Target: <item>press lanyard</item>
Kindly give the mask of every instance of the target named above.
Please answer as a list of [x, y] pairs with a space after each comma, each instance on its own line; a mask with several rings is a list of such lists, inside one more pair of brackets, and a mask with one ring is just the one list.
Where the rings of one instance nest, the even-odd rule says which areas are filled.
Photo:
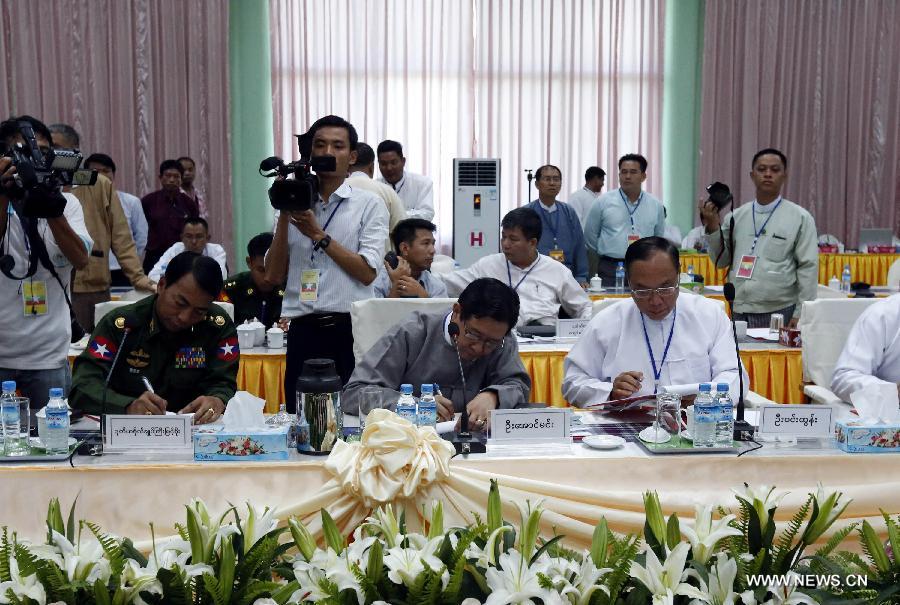
[[[539, 200], [538, 206], [546, 220], [548, 226], [553, 234], [554, 244], [555, 247], [558, 241], [558, 237], [559, 215], [561, 211], [557, 208], [554, 212], [548, 212]], [[554, 225], [552, 218], [556, 214], [556, 224]]]
[[[327, 231], [327, 229], [335, 215], [340, 206], [343, 202], [345, 198], [341, 198], [335, 207], [322, 228], [323, 231]], [[314, 262], [314, 258], [315, 248], [311, 252], [311, 262]]]
[[752, 207], [753, 228], [754, 232], [754, 239], [749, 254], [753, 256], [759, 237], [764, 231], [767, 224], [777, 210], [783, 198], [779, 196], [772, 211], [763, 223], [762, 227], [757, 231], [756, 227], [755, 208], [757, 202], [754, 200]]
[[625, 205], [628, 213], [631, 224], [633, 231], [635, 227], [633, 216], [639, 207], [642, 201], [643, 191], [639, 196], [637, 201], [632, 210], [632, 208], [621, 188], [619, 188], [620, 197]]
[[540, 255], [533, 265], [529, 268], [518, 282], [514, 288], [512, 282], [510, 264], [508, 260], [506, 261], [507, 267], [508, 277], [508, 281], [509, 287], [516, 291], [521, 284], [527, 277], [530, 273], [537, 265], [540, 261]]
[[642, 325], [646, 344], [650, 357], [654, 375], [654, 394], [657, 393], [659, 382], [663, 367], [665, 363], [673, 337], [675, 322], [677, 318], [677, 306], [673, 312], [673, 320], [660, 364], [658, 370], [656, 365], [655, 358], [650, 342], [643, 313], [641, 315]]

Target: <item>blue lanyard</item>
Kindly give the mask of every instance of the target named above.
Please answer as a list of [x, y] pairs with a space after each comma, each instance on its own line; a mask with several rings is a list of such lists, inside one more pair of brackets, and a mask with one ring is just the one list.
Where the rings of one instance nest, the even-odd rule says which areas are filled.
[[[559, 213], [562, 211], [557, 208], [554, 212], [549, 212], [545, 209], [540, 201], [538, 201], [538, 207], [541, 211], [542, 215], [546, 220], [548, 226], [553, 235], [554, 241], [554, 246], [556, 246], [558, 239]], [[554, 224], [551, 218], [556, 214], [556, 223]]]
[[675, 322], [677, 318], [677, 306], [673, 312], [673, 320], [660, 364], [658, 370], [657, 368], [654, 354], [650, 342], [645, 322], [643, 312], [641, 315], [642, 325], [646, 344], [650, 357], [654, 375], [654, 394], [656, 394], [662, 370], [666, 360], [673, 337]]
[[[337, 211], [345, 199], [346, 198], [341, 198], [330, 215], [325, 223], [322, 228], [323, 231], [327, 231], [327, 229], [335, 215]], [[314, 261], [315, 248], [311, 252], [311, 262], [315, 262]]]
[[629, 217], [631, 224], [633, 230], [635, 226], [633, 216], [639, 207], [642, 201], [643, 191], [639, 196], [637, 202], [634, 206], [634, 209], [631, 208], [631, 205], [628, 201], [621, 188], [619, 188], [620, 197], [625, 205], [626, 209], [629, 214]]
[[533, 265], [529, 268], [518, 282], [514, 288], [512, 284], [510, 264], [508, 260], [506, 261], [507, 267], [508, 277], [508, 281], [509, 287], [516, 291], [521, 284], [527, 277], [530, 273], [537, 265], [540, 261], [540, 255]]
[[767, 224], [779, 207], [782, 201], [782, 197], [779, 196], [772, 211], [763, 223], [762, 227], [757, 231], [756, 225], [755, 210], [756, 201], [754, 200], [752, 207], [753, 228], [754, 234], [754, 239], [750, 251], [750, 255], [752, 256], [755, 250], [759, 237], [764, 231]]

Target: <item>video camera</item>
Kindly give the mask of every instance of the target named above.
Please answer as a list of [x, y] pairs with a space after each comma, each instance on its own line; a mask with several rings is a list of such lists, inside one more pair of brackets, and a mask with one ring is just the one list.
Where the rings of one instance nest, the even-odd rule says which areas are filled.
[[44, 154], [37, 144], [31, 123], [22, 119], [16, 123], [24, 142], [10, 145], [0, 140], [0, 155], [9, 157], [16, 168], [16, 173], [11, 182], [4, 184], [3, 191], [10, 199], [23, 200], [22, 215], [33, 218], [54, 218], [62, 216], [66, 201], [60, 192], [64, 186], [74, 185], [92, 185], [96, 183], [97, 173], [92, 170], [79, 170], [83, 157], [79, 150], [51, 149]]
[[[259, 173], [266, 178], [279, 177], [270, 188], [268, 193], [271, 205], [279, 211], [302, 211], [309, 210], [317, 198], [319, 187], [318, 178], [313, 172], [334, 172], [336, 168], [336, 158], [332, 156], [326, 156], [314, 157], [310, 160], [299, 160], [286, 165], [280, 157], [274, 156], [260, 162]], [[289, 178], [293, 174], [293, 179]]]
[[707, 186], [706, 190], [709, 196], [709, 200], [720, 210], [733, 202], [733, 196], [728, 186], [718, 181]]

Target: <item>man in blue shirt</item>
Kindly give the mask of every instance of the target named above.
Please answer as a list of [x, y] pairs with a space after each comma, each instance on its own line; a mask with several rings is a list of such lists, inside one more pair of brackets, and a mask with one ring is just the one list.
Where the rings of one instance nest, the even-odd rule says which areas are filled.
[[571, 206], [556, 199], [561, 189], [561, 172], [557, 166], [545, 165], [537, 169], [534, 180], [540, 197], [526, 206], [533, 209], [540, 216], [542, 223], [542, 233], [538, 245], [538, 252], [561, 262], [570, 269], [576, 280], [585, 288], [588, 282], [587, 267], [587, 255], [584, 236], [578, 215]]
[[599, 255], [598, 274], [605, 283], [614, 283], [617, 264], [624, 261], [626, 248], [632, 243], [647, 236], [664, 237], [665, 225], [664, 205], [658, 199], [642, 190], [642, 184], [646, 179], [647, 160], [640, 154], [626, 154], [619, 159], [619, 188], [609, 191], [600, 197], [590, 211], [584, 233], [586, 245]]

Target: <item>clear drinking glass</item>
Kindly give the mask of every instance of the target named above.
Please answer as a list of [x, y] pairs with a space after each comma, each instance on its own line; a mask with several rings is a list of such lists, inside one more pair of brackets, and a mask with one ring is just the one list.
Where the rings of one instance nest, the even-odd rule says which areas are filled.
[[676, 446], [680, 444], [681, 438], [680, 434], [684, 424], [681, 413], [681, 395], [673, 393], [658, 393], [656, 399], [656, 420], [655, 425], [657, 443], [667, 443], [671, 445]]
[[382, 388], [375, 386], [366, 386], [361, 388], [359, 402], [359, 414], [360, 436], [365, 428], [365, 421], [369, 412], [375, 409], [382, 407]]
[[7, 456], [24, 456], [30, 453], [29, 439], [30, 429], [30, 399], [26, 397], [13, 397], [12, 399], [16, 404], [18, 415], [10, 413], [9, 418], [4, 413], [3, 422], [3, 454]]

